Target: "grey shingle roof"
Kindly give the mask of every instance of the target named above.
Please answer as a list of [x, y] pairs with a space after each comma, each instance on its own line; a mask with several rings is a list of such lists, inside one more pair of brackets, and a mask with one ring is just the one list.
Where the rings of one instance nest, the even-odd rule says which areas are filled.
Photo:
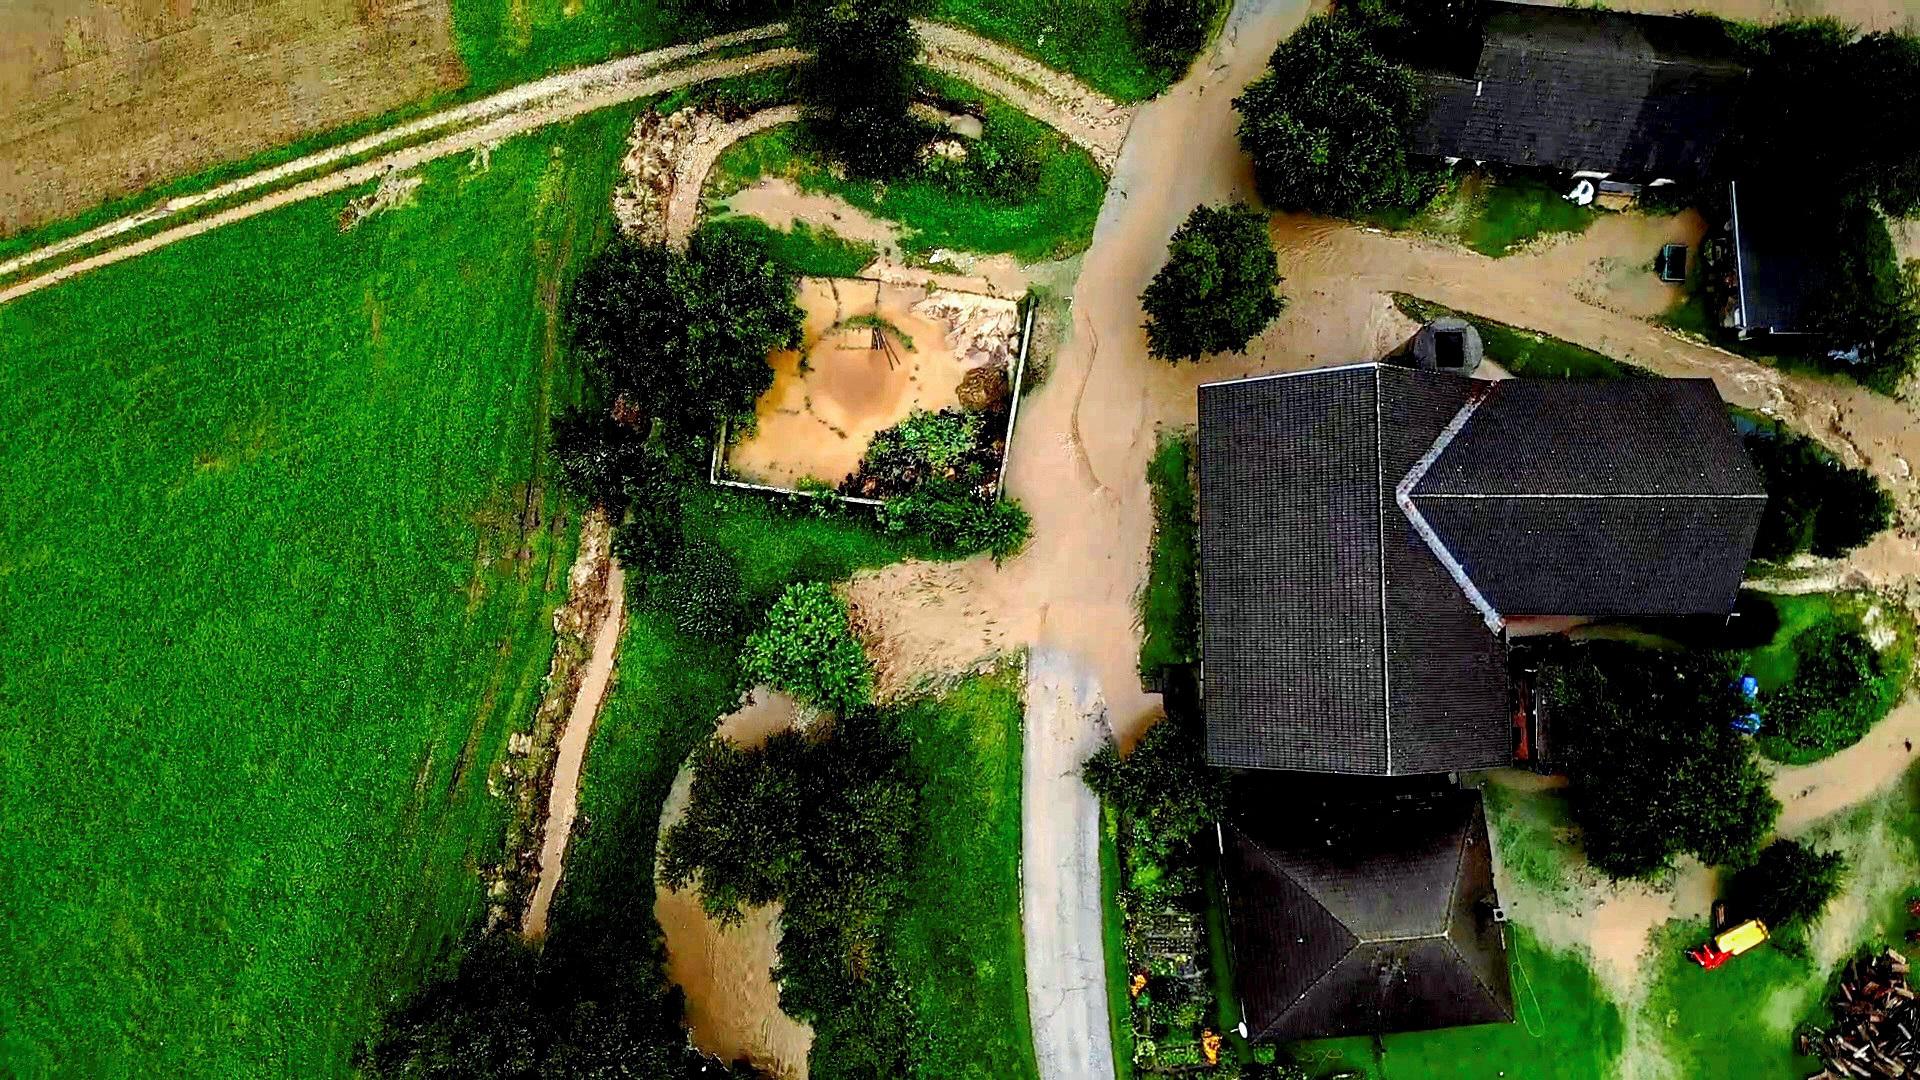
[[1730, 610], [1765, 502], [1757, 477], [1710, 381], [1478, 381], [1446, 373], [1361, 365], [1203, 386], [1200, 392], [1200, 539], [1205, 708], [1209, 758], [1225, 766], [1371, 775], [1419, 774], [1492, 767], [1510, 760], [1509, 685], [1499, 627], [1508, 615], [1691, 614]]
[[1810, 213], [1802, 194], [1760, 181], [1735, 181], [1728, 186], [1736, 244], [1737, 300], [1734, 325], [1744, 330], [1784, 333], [1807, 332], [1811, 286], [1818, 272], [1811, 256], [1832, 247], [1832, 235], [1821, 231], [1831, 225], [1823, 214]]
[[1507, 683], [1501, 646], [1394, 504], [1394, 485], [1459, 409], [1472, 382], [1462, 377], [1366, 366], [1205, 386], [1200, 390], [1203, 650], [1209, 755], [1217, 764], [1359, 774], [1418, 773], [1503, 764], [1509, 757], [1509, 737], [1483, 720], [1506, 709]]
[[1479, 793], [1453, 790], [1442, 795], [1275, 811], [1221, 826], [1222, 860], [1237, 986], [1251, 1038], [1261, 1041], [1393, 1032], [1512, 1020], [1513, 1010], [1504, 946], [1491, 911], [1496, 904], [1489, 842]]
[[1420, 76], [1428, 111], [1413, 140], [1415, 153], [1568, 170], [1608, 171], [1626, 180], [1692, 180], [1703, 176], [1732, 111], [1745, 69], [1717, 53], [1711, 34], [1698, 24], [1668, 17], [1494, 2], [1490, 7], [1482, 48], [1471, 78], [1430, 71]]

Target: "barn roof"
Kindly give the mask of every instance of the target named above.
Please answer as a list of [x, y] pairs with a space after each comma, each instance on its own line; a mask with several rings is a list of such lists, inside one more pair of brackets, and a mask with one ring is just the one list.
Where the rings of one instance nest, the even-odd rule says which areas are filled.
[[1209, 757], [1225, 766], [1376, 775], [1420, 774], [1492, 767], [1510, 761], [1509, 690], [1501, 632], [1508, 615], [1690, 614], [1730, 610], [1750, 552], [1765, 494], [1714, 388], [1706, 380], [1478, 381], [1447, 373], [1367, 364], [1212, 384], [1200, 389], [1200, 487], [1204, 686]]
[[1746, 69], [1725, 55], [1723, 35], [1700, 20], [1526, 4], [1492, 3], [1480, 52], [1469, 78], [1436, 70], [1419, 74], [1428, 111], [1413, 140], [1415, 153], [1571, 171], [1607, 172], [1626, 180], [1696, 180], [1704, 174], [1733, 110]]
[[1251, 1039], [1277, 1042], [1511, 1021], [1513, 1005], [1503, 941], [1492, 911], [1497, 907], [1488, 834], [1479, 792], [1456, 790], [1415, 799], [1359, 801], [1313, 808], [1272, 808], [1256, 817], [1246, 815], [1221, 827], [1221, 853], [1237, 987]]

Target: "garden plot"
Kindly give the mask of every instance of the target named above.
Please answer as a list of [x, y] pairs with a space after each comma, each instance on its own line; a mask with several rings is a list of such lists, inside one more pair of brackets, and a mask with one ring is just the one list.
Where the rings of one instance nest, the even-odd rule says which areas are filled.
[[[802, 279], [798, 299], [805, 313], [802, 347], [770, 356], [775, 382], [756, 405], [756, 428], [722, 449], [715, 478], [783, 489], [833, 488], [849, 495], [876, 499], [898, 494], [936, 469], [945, 477], [963, 475], [990, 485], [997, 482], [1018, 374], [1021, 334], [1018, 307], [1013, 300], [926, 286], [855, 279]], [[905, 442], [917, 464], [889, 470], [882, 458], [895, 442]], [[924, 433], [946, 444], [931, 448], [918, 445]]]

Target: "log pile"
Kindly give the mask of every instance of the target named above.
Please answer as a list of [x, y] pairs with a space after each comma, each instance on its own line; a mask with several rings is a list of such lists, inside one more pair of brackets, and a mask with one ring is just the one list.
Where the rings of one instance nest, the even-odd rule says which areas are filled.
[[1801, 1054], [1820, 1057], [1825, 1068], [1809, 1080], [1920, 1080], [1920, 1007], [1916, 1007], [1916, 992], [1910, 986], [1908, 958], [1890, 948], [1878, 954], [1864, 954], [1849, 962], [1830, 1006], [1834, 1020], [1830, 1029], [1806, 1028], [1799, 1036]]

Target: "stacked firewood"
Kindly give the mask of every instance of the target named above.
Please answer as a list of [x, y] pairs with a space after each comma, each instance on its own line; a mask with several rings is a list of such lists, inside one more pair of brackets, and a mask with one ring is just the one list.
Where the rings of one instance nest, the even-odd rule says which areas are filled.
[[1895, 1080], [1910, 1077], [1920, 1080], [1920, 1007], [1916, 1007], [1916, 993], [1909, 985], [1909, 963], [1906, 957], [1890, 948], [1877, 955], [1863, 954], [1849, 963], [1830, 1006], [1834, 1021], [1830, 1029], [1806, 1028], [1799, 1035], [1800, 1053], [1821, 1058], [1825, 1068], [1809, 1080]]

